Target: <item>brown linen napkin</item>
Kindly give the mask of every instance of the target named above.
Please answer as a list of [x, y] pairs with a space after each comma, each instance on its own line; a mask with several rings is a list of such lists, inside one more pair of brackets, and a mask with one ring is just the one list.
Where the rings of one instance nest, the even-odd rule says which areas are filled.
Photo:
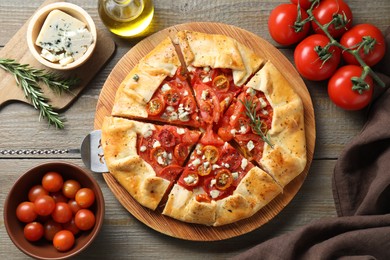
[[333, 194], [337, 212], [339, 217], [322, 219], [309, 224], [295, 231], [272, 239], [262, 243], [238, 255], [233, 259], [390, 259], [390, 88], [390, 28], [386, 31], [387, 55], [374, 70], [383, 73], [380, 75], [387, 88], [376, 91], [377, 99], [373, 102], [368, 115], [368, 119], [360, 134], [347, 145], [337, 161], [334, 171], [333, 180]]

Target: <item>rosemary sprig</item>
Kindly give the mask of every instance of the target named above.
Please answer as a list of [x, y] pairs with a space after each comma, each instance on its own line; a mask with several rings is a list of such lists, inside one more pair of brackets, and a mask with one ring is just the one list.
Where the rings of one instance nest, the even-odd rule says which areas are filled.
[[64, 120], [53, 108], [48, 102], [48, 99], [44, 95], [40, 86], [39, 85], [40, 80], [56, 93], [60, 94], [64, 91], [68, 91], [72, 87], [79, 83], [79, 79], [73, 78], [65, 79], [54, 73], [48, 72], [42, 69], [37, 69], [33, 68], [27, 64], [21, 64], [11, 59], [0, 59], [0, 67], [14, 75], [17, 85], [23, 89], [25, 95], [32, 103], [35, 109], [39, 110], [39, 118], [46, 118], [50, 125], [54, 125], [58, 129], [64, 129]]
[[273, 149], [273, 145], [268, 134], [267, 135], [267, 131], [264, 131], [262, 127], [264, 124], [260, 117], [256, 113], [256, 105], [253, 100], [253, 98], [250, 99], [245, 99], [243, 102], [240, 98], [240, 102], [244, 105], [245, 109], [245, 113], [248, 117], [250, 121], [250, 125], [252, 128], [256, 133], [256, 134], [260, 135], [264, 142], [266, 142]]

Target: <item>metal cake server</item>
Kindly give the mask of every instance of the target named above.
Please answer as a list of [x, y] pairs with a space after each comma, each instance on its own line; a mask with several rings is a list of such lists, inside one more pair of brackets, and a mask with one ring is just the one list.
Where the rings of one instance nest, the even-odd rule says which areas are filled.
[[109, 172], [105, 163], [101, 143], [101, 130], [94, 130], [84, 137], [80, 149], [16, 149], [0, 149], [0, 155], [13, 157], [24, 156], [59, 156], [67, 154], [80, 154], [83, 162], [85, 166], [93, 172], [100, 173]]
[[108, 169], [105, 162], [104, 157], [103, 151], [101, 143], [101, 130], [94, 130], [87, 135], [82, 142], [80, 151], [81, 157], [85, 166], [91, 170], [91, 171], [99, 173], [108, 172]]

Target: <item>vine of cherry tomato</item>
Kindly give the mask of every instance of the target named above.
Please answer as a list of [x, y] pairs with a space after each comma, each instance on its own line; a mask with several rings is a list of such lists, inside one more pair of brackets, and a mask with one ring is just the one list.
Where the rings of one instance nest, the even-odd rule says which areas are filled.
[[[377, 27], [370, 24], [359, 24], [353, 27], [342, 36], [340, 40], [340, 44], [348, 48], [352, 49], [356, 49], [356, 45], [362, 41], [364, 37], [369, 37], [375, 40], [376, 42], [372, 50], [366, 53], [362, 47], [359, 51], [359, 55], [364, 61], [368, 66], [372, 66], [376, 64], [384, 57], [386, 49], [386, 45], [384, 37], [381, 31]], [[360, 65], [354, 56], [347, 52], [343, 52], [343, 59], [349, 64]]]
[[320, 34], [315, 34], [306, 38], [301, 42], [297, 46], [294, 52], [294, 58], [296, 67], [300, 74], [307, 79], [311, 80], [316, 81], [324, 80], [329, 78], [333, 75], [337, 68], [340, 62], [341, 56], [341, 52], [339, 48], [335, 46], [333, 46], [329, 49], [329, 53], [331, 53], [331, 57], [327, 60], [321, 60], [319, 56], [315, 50], [316, 46], [324, 47], [330, 42], [328, 37]]
[[65, 181], [60, 173], [51, 171], [45, 174], [42, 179], [40, 184], [32, 186], [28, 192], [28, 201], [24, 201], [19, 204], [16, 209], [16, 215], [19, 221], [25, 223], [24, 231], [24, 235], [27, 240], [33, 242], [41, 240], [42, 238], [52, 242], [55, 248], [59, 251], [66, 251], [72, 248], [75, 242], [75, 236], [83, 231], [92, 229], [96, 221], [94, 213], [89, 208], [95, 203], [95, 195], [92, 189], [84, 187], [77, 181], [72, 179]]
[[[322, 25], [328, 24], [332, 20], [335, 15], [339, 15], [345, 19], [347, 23], [344, 27], [338, 28], [333, 24], [328, 27], [328, 31], [332, 37], [337, 38], [344, 34], [352, 25], [353, 16], [350, 8], [347, 3], [342, 0], [321, 0], [320, 4], [313, 9], [313, 15], [318, 22]], [[312, 20], [312, 26], [315, 33], [324, 34], [325, 36], [325, 32], [319, 28], [319, 26]]]
[[[268, 27], [271, 37], [278, 43], [286, 46], [296, 44], [294, 52], [294, 61], [298, 72], [306, 79], [314, 81], [328, 80], [328, 92], [331, 101], [341, 108], [348, 110], [357, 110], [366, 107], [371, 101], [374, 84], [372, 79], [367, 72], [384, 57], [386, 50], [386, 43], [382, 32], [375, 26], [371, 24], [361, 24], [353, 25], [353, 14], [348, 4], [343, 0], [322, 0], [318, 1], [306, 0], [290, 0], [291, 3], [287, 3], [277, 6], [271, 11], [268, 22]], [[360, 84], [365, 81], [369, 89], [358, 91], [356, 80], [360, 78]], [[299, 33], [295, 29], [297, 24], [303, 29]], [[355, 66], [343, 66], [351, 64]], [[378, 83], [381, 81], [375, 78]]]
[[346, 110], [358, 110], [363, 108], [367, 106], [370, 102], [372, 97], [373, 91], [373, 81], [369, 75], [365, 78], [365, 82], [370, 86], [368, 90], [363, 90], [362, 93], [352, 90], [352, 84], [351, 77], [360, 77], [363, 70], [362, 67], [355, 65], [347, 65], [338, 69], [329, 81], [328, 88], [328, 94], [331, 100], [338, 106]]

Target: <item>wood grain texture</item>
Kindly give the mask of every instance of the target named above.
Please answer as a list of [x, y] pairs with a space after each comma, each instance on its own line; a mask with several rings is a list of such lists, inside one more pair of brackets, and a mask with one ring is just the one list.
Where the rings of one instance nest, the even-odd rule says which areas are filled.
[[[312, 165], [305, 181], [300, 190], [286, 207], [271, 220], [260, 228], [239, 236], [221, 241], [205, 242], [188, 241], [167, 236], [150, 228], [131, 215], [119, 202], [107, 185], [102, 175], [95, 175], [105, 195], [106, 207], [105, 221], [101, 232], [93, 244], [76, 259], [226, 259], [269, 239], [288, 233], [316, 220], [336, 216], [333, 199], [331, 182], [334, 166], [339, 155], [352, 138], [359, 133], [366, 119], [366, 110], [356, 112], [340, 110], [330, 102], [327, 93], [326, 82], [316, 82], [304, 80], [313, 102], [316, 126], [316, 145]], [[62, 114], [66, 119], [65, 128], [62, 132], [48, 126], [45, 120], [38, 121], [38, 112], [29, 105], [19, 102], [10, 102], [0, 108], [0, 149], [41, 148], [79, 148], [82, 138], [94, 128], [96, 107], [102, 87], [112, 70], [122, 57], [143, 38], [126, 40], [107, 34], [115, 41], [117, 48], [113, 56], [72, 103]], [[267, 23], [271, 10], [280, 4], [289, 2], [285, 0], [198, 0], [194, 1], [182, 0], [155, 0], [155, 16], [148, 32], [150, 34], [178, 24], [199, 21], [219, 22], [233, 25], [254, 33], [274, 45], [293, 63], [294, 47], [280, 47], [272, 40], [268, 32]], [[28, 1], [22, 0], [0, 0], [0, 51], [45, 0]], [[3, 205], [8, 191], [15, 180], [24, 171], [40, 163], [56, 160], [55, 156], [34, 157], [22, 156], [5, 156], [0, 154], [0, 205]], [[369, 1], [365, 0], [344, 0], [349, 4], [354, 15], [354, 23], [372, 23], [384, 31], [390, 24], [390, 0]], [[0, 217], [0, 259], [29, 259], [13, 245], [5, 230], [3, 219]], [[93, 18], [99, 31], [108, 33], [97, 14], [97, 0], [67, 0], [84, 8]], [[59, 159], [83, 165], [79, 154], [70, 154]], [[4, 207], [0, 206], [0, 216]]]
[[139, 220], [148, 226], [160, 232], [173, 237], [189, 240], [200, 241], [210, 241], [226, 239], [247, 233], [263, 225], [279, 213], [291, 200], [299, 190], [309, 170], [313, 156], [315, 141], [315, 124], [313, 106], [308, 90], [297, 72], [285, 56], [269, 43], [261, 38], [249, 32], [234, 26], [218, 23], [201, 23], [197, 22], [173, 26], [152, 35], [143, 40], [131, 49], [116, 65], [107, 79], [100, 94], [95, 117], [95, 129], [99, 129], [102, 124], [104, 117], [110, 115], [116, 92], [120, 84], [126, 76], [137, 63], [143, 57], [156, 47], [159, 43], [167, 37], [174, 39], [178, 31], [187, 30], [221, 34], [234, 38], [254, 51], [258, 55], [266, 60], [270, 60], [283, 74], [301, 98], [305, 109], [305, 125], [307, 141], [307, 165], [304, 171], [284, 189], [283, 193], [276, 198], [252, 217], [241, 221], [220, 227], [211, 227], [186, 223], [161, 215], [162, 208], [152, 211], [143, 207], [133, 199], [130, 195], [115, 179], [110, 173], [104, 174], [104, 178], [113, 193], [124, 207]]
[[[112, 55], [115, 49], [115, 44], [111, 38], [105, 33], [99, 30], [97, 32], [97, 37], [96, 46], [92, 56], [85, 64], [77, 68], [67, 71], [54, 70], [43, 65], [35, 59], [29, 50], [27, 45], [26, 38], [27, 29], [30, 18], [11, 39], [0, 52], [0, 57], [3, 58], [13, 59], [22, 64], [29, 64], [31, 67], [39, 69], [44, 69], [50, 72], [53, 72], [63, 77], [76, 77], [80, 79], [80, 84], [68, 92], [64, 92], [61, 96], [50, 90], [50, 88], [43, 84], [40, 85], [44, 94], [49, 100], [51, 105], [55, 108], [60, 110], [66, 108], [80, 93], [94, 76], [102, 67]], [[3, 70], [0, 70], [0, 106], [9, 101], [21, 101], [30, 104], [30, 100], [27, 99], [22, 88], [18, 86], [13, 75]], [[54, 2], [60, 2], [57, 0], [48, 0], [44, 2], [40, 8]]]

